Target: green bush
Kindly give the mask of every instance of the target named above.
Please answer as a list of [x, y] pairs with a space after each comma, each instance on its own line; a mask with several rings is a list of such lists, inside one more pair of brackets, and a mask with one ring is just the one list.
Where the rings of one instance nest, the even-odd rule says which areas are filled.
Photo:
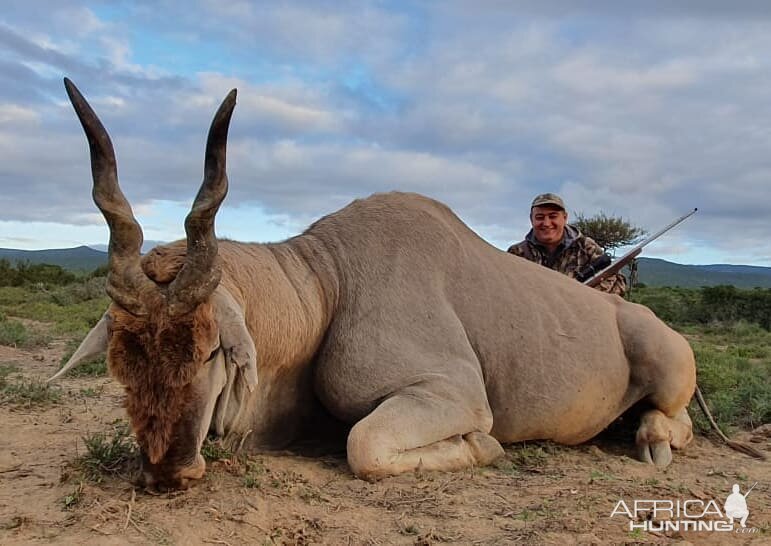
[[24, 302], [28, 298], [32, 296], [32, 295], [29, 289], [20, 287], [0, 286], [0, 306], [5, 307], [17, 305]]
[[22, 323], [12, 319], [6, 319], [4, 320], [0, 320], [0, 345], [10, 346], [14, 347], [26, 345], [30, 339], [30, 335], [27, 329]]
[[48, 264], [32, 264], [25, 262], [20, 262], [12, 265], [7, 259], [0, 259], [0, 286], [18, 286], [38, 284], [49, 285], [62, 285], [72, 283], [76, 281], [78, 277], [74, 274], [65, 270], [60, 266]]
[[105, 264], [96, 268], [92, 272], [87, 275], [87, 279], [103, 277], [106, 278], [108, 274], [109, 270], [109, 265]]
[[15, 347], [24, 347], [26, 348], [44, 345], [49, 341], [49, 337], [39, 328], [34, 327], [30, 329], [21, 322], [7, 317], [4, 315], [0, 317], [0, 345]]
[[771, 289], [740, 290], [730, 286], [703, 287], [701, 295], [702, 299], [703, 314], [711, 320], [726, 321], [735, 321], [742, 320], [756, 323], [768, 330], [771, 329]]
[[695, 318], [693, 310], [699, 306], [700, 296], [698, 290], [665, 287], [647, 288], [638, 288], [632, 292], [631, 301], [647, 306], [662, 320], [670, 324], [683, 324], [699, 322]]
[[771, 289], [758, 288], [750, 290], [736, 288], [732, 286], [715, 286], [696, 289], [661, 287], [646, 287], [635, 290], [631, 296], [631, 301], [643, 304], [650, 308], [665, 322], [676, 325], [745, 322], [755, 324], [766, 330], [771, 330]]
[[[73, 282], [50, 286], [45, 283], [33, 283], [29, 282], [16, 286], [0, 286], [0, 314], [46, 323], [54, 323], [52, 334], [60, 335], [84, 336], [99, 319], [109, 304], [109, 300], [105, 292], [105, 277], [93, 274]], [[2, 264], [0, 259], [0, 269], [2, 269]], [[14, 327], [18, 333], [18, 327]]]
[[96, 299], [104, 298], [106, 293], [105, 289], [106, 281], [104, 277], [87, 278], [83, 282], [69, 284], [65, 286], [58, 287], [51, 291], [51, 301], [56, 304], [62, 306], [66, 306], [84, 302]]

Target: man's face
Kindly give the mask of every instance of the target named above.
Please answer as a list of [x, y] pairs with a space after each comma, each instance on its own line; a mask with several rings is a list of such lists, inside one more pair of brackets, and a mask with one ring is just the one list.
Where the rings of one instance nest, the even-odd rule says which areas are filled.
[[530, 217], [535, 237], [543, 245], [553, 248], [557, 246], [562, 240], [567, 219], [567, 213], [563, 210], [555, 206], [545, 205], [547, 206], [537, 206], [532, 208]]

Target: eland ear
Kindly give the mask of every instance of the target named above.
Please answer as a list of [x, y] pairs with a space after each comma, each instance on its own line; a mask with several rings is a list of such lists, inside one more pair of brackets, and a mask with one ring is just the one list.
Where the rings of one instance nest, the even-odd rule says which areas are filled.
[[227, 362], [235, 364], [242, 374], [249, 391], [253, 392], [258, 383], [257, 368], [257, 357], [254, 342], [246, 326], [244, 314], [242, 310], [230, 293], [220, 285], [214, 292], [211, 299], [220, 334], [221, 345]]
[[52, 382], [62, 377], [68, 372], [80, 364], [89, 360], [106, 352], [108, 343], [108, 329], [109, 317], [106, 312], [87, 335], [75, 352], [65, 365], [54, 375], [46, 382]]

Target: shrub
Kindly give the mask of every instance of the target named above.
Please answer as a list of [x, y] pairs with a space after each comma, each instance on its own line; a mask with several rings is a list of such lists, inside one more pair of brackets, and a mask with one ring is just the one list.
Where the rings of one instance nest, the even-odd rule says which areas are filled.
[[666, 288], [640, 288], [632, 292], [631, 301], [647, 306], [660, 318], [670, 324], [685, 324], [698, 322], [694, 315], [699, 312], [694, 310], [699, 306], [700, 296], [697, 290], [664, 287]]
[[48, 336], [39, 328], [34, 327], [29, 328], [20, 321], [5, 317], [0, 317], [0, 345], [16, 347], [32, 347], [44, 345], [48, 342]]
[[96, 268], [90, 273], [87, 276], [88, 279], [97, 278], [101, 277], [106, 278], [109, 272], [109, 267], [108, 263], [103, 265]]
[[743, 320], [756, 323], [766, 329], [771, 329], [771, 289], [739, 290], [732, 286], [715, 286], [702, 288], [702, 310], [704, 317], [710, 320], [729, 321]]
[[15, 264], [11, 264], [8, 259], [0, 259], [0, 285], [5, 286], [16, 286], [40, 284], [49, 286], [52, 285], [62, 285], [71, 283], [77, 281], [77, 276], [57, 265], [45, 264], [31, 264], [27, 262], [19, 262]]
[[26, 288], [10, 286], [0, 286], [0, 306], [6, 307], [13, 306], [23, 303], [30, 298], [30, 291]]
[[732, 286], [715, 286], [696, 289], [661, 287], [652, 287], [640, 288], [631, 294], [631, 300], [649, 307], [665, 322], [678, 325], [695, 324], [745, 322], [759, 325], [766, 330], [771, 330], [771, 289], [758, 288], [750, 290], [736, 288]]
[[81, 282], [69, 284], [65, 286], [58, 287], [51, 292], [51, 301], [56, 304], [62, 306], [66, 306], [105, 297], [106, 291], [105, 292], [106, 279], [103, 277], [96, 277], [92, 278], [88, 278]]
[[27, 344], [30, 338], [28, 330], [22, 323], [12, 319], [7, 319], [3, 320], [0, 320], [0, 345], [11, 346], [23, 346]]

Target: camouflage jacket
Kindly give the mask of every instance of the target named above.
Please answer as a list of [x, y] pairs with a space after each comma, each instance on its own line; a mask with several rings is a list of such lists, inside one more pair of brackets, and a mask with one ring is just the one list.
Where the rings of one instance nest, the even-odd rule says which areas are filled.
[[[574, 226], [566, 225], [563, 241], [553, 254], [549, 254], [548, 250], [537, 241], [531, 229], [524, 240], [509, 247], [508, 252], [575, 278], [576, 272], [603, 255], [603, 250], [594, 240], [584, 235]], [[620, 273], [603, 280], [596, 288], [602, 291], [623, 296], [626, 291], [626, 278]]]

